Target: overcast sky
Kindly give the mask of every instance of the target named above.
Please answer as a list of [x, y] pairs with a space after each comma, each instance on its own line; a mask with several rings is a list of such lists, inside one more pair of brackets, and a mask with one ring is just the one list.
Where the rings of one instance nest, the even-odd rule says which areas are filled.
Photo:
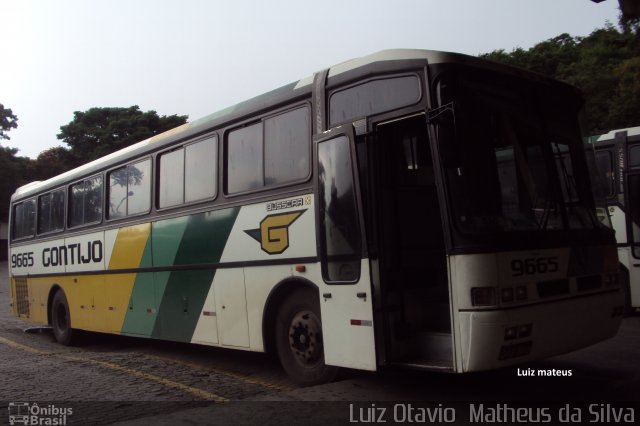
[[609, 22], [617, 25], [618, 1], [610, 0], [597, 4], [589, 0], [257, 0], [107, 0], [0, 0], [0, 102], [18, 116], [18, 129], [9, 131], [10, 141], [1, 141], [2, 145], [20, 148], [19, 154], [34, 158], [45, 149], [64, 144], [56, 138], [59, 128], [72, 120], [74, 111], [83, 111], [93, 107], [126, 107], [138, 104], [143, 111], [154, 110], [162, 115], [181, 114], [193, 120], [267, 91], [310, 75], [316, 71], [349, 59], [389, 48], [419, 48], [460, 52], [475, 55], [498, 49], [528, 48], [539, 42], [566, 32], [574, 36], [584, 36]]

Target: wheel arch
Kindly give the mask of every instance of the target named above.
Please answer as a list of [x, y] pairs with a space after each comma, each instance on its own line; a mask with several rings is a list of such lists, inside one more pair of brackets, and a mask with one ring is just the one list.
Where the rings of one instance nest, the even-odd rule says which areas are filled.
[[265, 353], [272, 354], [276, 354], [275, 335], [275, 324], [279, 308], [282, 303], [291, 292], [298, 288], [310, 288], [319, 293], [319, 287], [311, 281], [302, 277], [288, 277], [279, 282], [270, 292], [266, 300], [262, 320], [262, 328], [263, 344]]

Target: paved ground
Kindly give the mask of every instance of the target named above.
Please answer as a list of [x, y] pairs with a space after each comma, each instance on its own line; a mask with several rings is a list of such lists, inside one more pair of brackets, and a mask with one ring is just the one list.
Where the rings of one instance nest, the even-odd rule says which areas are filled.
[[[582, 351], [520, 367], [572, 370], [572, 377], [518, 377], [516, 368], [471, 375], [432, 374], [408, 371], [384, 371], [374, 374], [347, 371], [336, 383], [307, 388], [298, 388], [287, 379], [277, 362], [264, 355], [206, 347], [102, 335], [90, 335], [80, 347], [69, 348], [56, 344], [49, 333], [24, 333], [27, 324], [9, 315], [6, 263], [1, 263], [0, 271], [0, 424], [8, 424], [10, 413], [22, 413], [15, 403], [37, 403], [45, 418], [63, 417], [66, 424], [110, 424], [114, 422], [129, 425], [166, 424], [262, 424], [342, 424], [359, 418], [385, 406], [390, 414], [394, 406], [383, 404], [390, 401], [423, 404], [429, 400], [434, 409], [452, 407], [462, 414], [473, 401], [520, 402], [544, 401], [549, 404], [585, 401], [604, 403], [613, 401], [640, 404], [640, 317], [626, 319], [617, 337]], [[67, 408], [73, 411], [65, 416], [58, 413]], [[455, 422], [466, 423], [459, 415]], [[640, 419], [640, 406], [635, 420]], [[394, 417], [385, 417], [390, 423]]]
[[[78, 347], [65, 347], [56, 343], [49, 332], [24, 333], [30, 325], [12, 316], [8, 304], [8, 291], [6, 261], [0, 264], [0, 402], [7, 404], [14, 402], [46, 402], [56, 401], [59, 405], [76, 407], [75, 418], [84, 417], [80, 424], [106, 424], [119, 420], [132, 419], [151, 414], [166, 413], [186, 408], [257, 397], [261, 395], [293, 390], [297, 387], [288, 379], [276, 361], [263, 354], [247, 353], [200, 346], [96, 334], [86, 335]], [[7, 422], [7, 417], [0, 410], [0, 422]], [[94, 402], [77, 405], [77, 401]]]

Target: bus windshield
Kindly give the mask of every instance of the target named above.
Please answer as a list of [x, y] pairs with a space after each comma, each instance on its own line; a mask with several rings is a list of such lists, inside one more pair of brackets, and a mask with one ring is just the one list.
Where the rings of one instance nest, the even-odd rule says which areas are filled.
[[458, 229], [464, 233], [484, 233], [522, 231], [592, 229], [602, 226], [596, 215], [596, 208], [586, 163], [585, 150], [580, 134], [578, 119], [581, 102], [575, 95], [552, 93], [551, 89], [541, 85], [525, 84], [518, 80], [500, 79], [475, 74], [470, 76], [450, 72], [441, 79], [438, 87], [439, 105], [449, 105], [453, 112], [454, 120], [442, 120], [438, 128], [438, 141], [445, 170], [453, 218]]

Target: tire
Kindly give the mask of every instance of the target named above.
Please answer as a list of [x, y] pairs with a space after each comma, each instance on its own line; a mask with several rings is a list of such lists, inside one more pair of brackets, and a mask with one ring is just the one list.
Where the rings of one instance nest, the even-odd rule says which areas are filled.
[[69, 306], [65, 294], [63, 290], [58, 290], [54, 296], [51, 307], [51, 323], [56, 341], [62, 345], [69, 346], [73, 344], [77, 333], [71, 328], [71, 320]]
[[339, 368], [325, 365], [320, 316], [319, 298], [316, 290], [309, 288], [297, 288], [280, 305], [277, 317], [275, 334], [277, 351], [281, 363], [288, 376], [299, 385], [307, 386], [331, 382], [336, 376]]

